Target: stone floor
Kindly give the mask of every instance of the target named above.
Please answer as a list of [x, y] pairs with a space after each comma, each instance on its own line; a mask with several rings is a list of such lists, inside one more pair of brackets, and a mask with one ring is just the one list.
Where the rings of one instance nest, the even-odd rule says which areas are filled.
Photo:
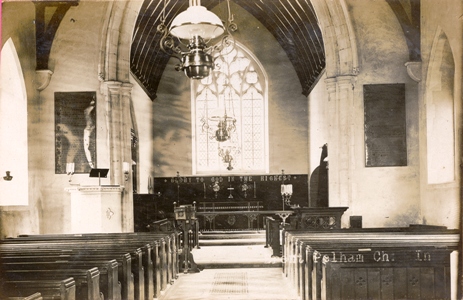
[[271, 257], [272, 251], [262, 245], [249, 245], [247, 246], [207, 246], [192, 251], [196, 263], [205, 269], [198, 273], [179, 274], [179, 278], [161, 295], [160, 300], [242, 300], [256, 300], [260, 299], [273, 300], [290, 300], [297, 299], [296, 293], [289, 285], [281, 270], [281, 258]]
[[199, 249], [195, 249], [191, 252], [193, 253], [195, 262], [207, 269], [213, 268], [258, 267], [264, 268], [267, 267], [281, 267], [281, 257], [272, 257], [272, 252], [271, 248], [265, 248], [263, 243], [262, 245], [224, 246], [203, 246]]

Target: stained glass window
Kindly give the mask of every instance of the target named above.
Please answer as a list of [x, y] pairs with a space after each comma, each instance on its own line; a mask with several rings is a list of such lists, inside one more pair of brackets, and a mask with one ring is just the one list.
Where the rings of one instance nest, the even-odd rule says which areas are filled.
[[257, 173], [268, 172], [267, 90], [267, 82], [264, 71], [257, 60], [239, 44], [235, 44], [233, 50], [226, 49], [215, 59], [216, 67], [210, 76], [199, 81], [193, 81], [192, 87], [193, 135], [194, 150], [193, 161], [193, 173]]

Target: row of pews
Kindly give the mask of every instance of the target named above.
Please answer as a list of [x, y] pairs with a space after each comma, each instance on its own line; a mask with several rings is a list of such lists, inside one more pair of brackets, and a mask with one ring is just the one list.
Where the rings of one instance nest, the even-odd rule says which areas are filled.
[[179, 235], [175, 232], [112, 233], [35, 235], [20, 236], [16, 238], [0, 240], [0, 299], [28, 299], [35, 300], [44, 299], [79, 300], [83, 299], [94, 300], [109, 299], [114, 300], [151, 300], [158, 297], [177, 277], [179, 270], [178, 250], [180, 246]]
[[284, 230], [283, 246], [284, 273], [298, 293], [301, 299], [451, 299], [451, 252], [459, 248], [459, 231], [430, 227], [412, 226], [405, 228], [336, 229], [327, 231], [301, 230]]

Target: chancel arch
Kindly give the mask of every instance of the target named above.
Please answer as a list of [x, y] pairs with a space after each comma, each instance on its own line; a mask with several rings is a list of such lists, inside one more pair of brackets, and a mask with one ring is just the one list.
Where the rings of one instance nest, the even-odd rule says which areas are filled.
[[[133, 160], [132, 147], [132, 129], [133, 125], [132, 114], [132, 83], [130, 83], [130, 43], [133, 33], [135, 21], [142, 1], [111, 1], [107, 3], [105, 22], [102, 27], [101, 38], [101, 44], [97, 77], [100, 81], [100, 92], [105, 103], [105, 119], [107, 134], [107, 143], [109, 154], [110, 183], [125, 186], [122, 195], [122, 225], [123, 231], [132, 231], [134, 226], [133, 221], [133, 197], [132, 164]], [[124, 170], [124, 165], [129, 165], [128, 170]]]
[[354, 133], [351, 125], [354, 121], [353, 105], [356, 76], [359, 70], [356, 38], [345, 0], [329, 2], [323, 1], [311, 1], [318, 19], [323, 36], [326, 61], [325, 71], [326, 81], [326, 87], [329, 99], [326, 107], [327, 113], [328, 130], [326, 140], [329, 146], [329, 185], [330, 205], [349, 206], [352, 200], [352, 174], [355, 163], [354, 158]]

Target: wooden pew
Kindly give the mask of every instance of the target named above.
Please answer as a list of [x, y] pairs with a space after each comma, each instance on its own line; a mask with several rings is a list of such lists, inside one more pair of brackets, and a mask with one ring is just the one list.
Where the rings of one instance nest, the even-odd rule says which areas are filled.
[[165, 219], [154, 221], [148, 225], [147, 224], [147, 229], [152, 232], [171, 232], [175, 231], [175, 224], [174, 226], [175, 220], [170, 220], [166, 218]]
[[[451, 250], [437, 249], [420, 249], [418, 253], [416, 251], [399, 248], [384, 250], [379, 248], [370, 252], [340, 250], [345, 252], [333, 253], [320, 253], [320, 260], [314, 262], [317, 272], [313, 294], [319, 299], [451, 299], [450, 266], [450, 256]], [[353, 257], [355, 261], [338, 261], [342, 255], [349, 260]], [[362, 264], [361, 268], [354, 264]], [[333, 262], [329, 259], [337, 259]]]
[[[447, 230], [440, 227], [437, 228], [430, 226], [430, 230], [423, 230], [427, 227], [418, 226], [420, 227], [392, 228], [375, 228], [353, 229], [345, 229], [325, 231], [308, 230], [285, 230], [283, 241], [283, 259], [285, 263], [283, 266], [283, 270], [286, 274], [291, 273], [295, 260], [294, 252], [296, 249], [296, 245], [297, 241], [305, 239], [315, 236], [318, 239], [323, 238], [324, 235], [334, 243], [336, 236], [333, 234], [349, 234], [350, 237], [354, 237], [354, 235], [367, 236], [375, 236], [376, 234], [387, 233], [401, 235], [413, 235], [426, 234], [430, 232], [440, 234], [454, 234], [458, 232], [455, 230]], [[288, 235], [291, 235], [291, 240], [287, 242]], [[288, 255], [292, 257], [284, 257]]]
[[39, 292], [43, 300], [76, 300], [75, 280], [72, 277], [61, 280], [44, 280], [22, 281], [4, 281], [1, 288], [0, 295], [9, 298], [21, 298], [25, 295], [35, 295]]
[[[387, 299], [392, 296], [380, 289], [386, 297], [376, 298], [378, 289], [374, 287], [379, 281], [370, 282], [366, 280], [365, 274], [379, 274], [377, 270], [390, 270], [387, 272], [403, 272], [404, 267], [428, 274], [433, 273], [434, 283], [429, 279], [416, 282], [425, 293], [431, 293], [427, 287], [431, 287], [436, 298], [448, 298], [450, 286], [449, 276], [450, 264], [450, 252], [457, 248], [459, 237], [455, 231], [447, 231], [438, 233], [420, 232], [373, 232], [355, 233], [347, 231], [341, 232], [307, 232], [303, 233], [295, 231], [286, 233], [287, 243], [285, 250], [285, 273], [294, 287], [298, 289], [301, 299], [334, 299], [350, 296], [355, 292], [360, 295], [360, 291], [354, 289], [348, 290], [349, 284], [344, 285], [341, 297], [336, 287], [343, 286], [333, 278], [346, 280], [348, 274], [361, 270], [365, 276], [358, 276], [356, 283], [350, 287], [364, 286], [363, 292], [368, 291], [369, 298], [378, 299]], [[414, 299], [416, 295], [411, 291], [404, 292], [404, 287], [400, 287], [393, 291], [400, 294], [402, 299]], [[408, 290], [414, 290], [408, 286]]]
[[[128, 259], [121, 260], [128, 255], [120, 248], [116, 253], [113, 246], [109, 246], [104, 243], [86, 243], [72, 242], [62, 243], [58, 241], [47, 240], [30, 242], [26, 242], [23, 240], [21, 245], [17, 243], [6, 245], [2, 245], [0, 252], [5, 253], [7, 247], [11, 246], [10, 250], [23, 252], [28, 251], [32, 251], [39, 247], [45, 248], [65, 247], [73, 249], [74, 257], [71, 259], [72, 263], [77, 263], [96, 264], [100, 263], [99, 267], [107, 269], [103, 262], [114, 261], [110, 272], [107, 277], [102, 277], [103, 283], [106, 287], [105, 297], [107, 298], [109, 293], [113, 299], [118, 299], [122, 298], [122, 286], [124, 286], [125, 294], [124, 299], [134, 299], [134, 294], [132, 270], [128, 269], [130, 265]], [[142, 266], [138, 271], [142, 273], [142, 278], [141, 282], [137, 282], [138, 287], [142, 287], [141, 299], [146, 299], [144, 286], [145, 278], [145, 271]], [[126, 283], [119, 286], [119, 273], [124, 273], [121, 279], [123, 283], [126, 277]], [[147, 261], [151, 253], [149, 252], [144, 254], [145, 264], [149, 264]], [[136, 261], [141, 260], [139, 252]], [[133, 250], [135, 257], [137, 250]], [[118, 258], [118, 261], [112, 258]]]
[[[166, 278], [166, 282], [170, 282], [175, 279], [178, 272], [173, 266], [177, 265], [177, 254], [176, 252], [178, 248], [178, 234], [175, 232], [140, 232], [136, 233], [112, 234], [71, 234], [49, 235], [41, 235], [37, 236], [31, 235], [25, 235], [19, 236], [28, 238], [29, 240], [37, 237], [41, 239], [48, 238], [72, 239], [70, 240], [79, 239], [110, 238], [113, 240], [122, 238], [136, 240], [148, 239], [147, 241], [152, 238], [156, 239], [161, 242], [165, 239], [166, 245], [164, 250], [160, 253], [164, 256], [160, 258], [167, 261], [161, 261], [164, 265], [168, 264], [170, 268], [166, 270], [168, 272], [164, 275]], [[153, 243], [153, 240], [149, 241]]]
[[[9, 272], [13, 274], [18, 274], [11, 271], [17, 271], [22, 269], [37, 273], [43, 273], [43, 276], [48, 278], [60, 273], [60, 275], [69, 274], [73, 277], [75, 276], [80, 279], [82, 275], [85, 276], [85, 272], [90, 269], [97, 267], [99, 272], [99, 283], [97, 284], [99, 288], [97, 300], [99, 297], [99, 292], [103, 294], [105, 299], [121, 300], [121, 290], [118, 280], [118, 263], [114, 260], [96, 261], [65, 261], [43, 262], [13, 262], [3, 263], [2, 266], [3, 272]], [[95, 287], [91, 290], [96, 293], [97, 288]], [[93, 282], [95, 274], [92, 274]], [[28, 279], [33, 281], [33, 278]]]
[[[177, 234], [175, 233], [140, 233], [118, 234], [102, 234], [54, 235], [22, 236], [15, 240], [15, 243], [22, 240], [28, 243], [34, 242], [37, 243], [46, 243], [48, 247], [56, 246], [84, 240], [87, 248], [96, 240], [100, 249], [104, 240], [109, 240], [108, 243], [116, 248], [123, 246], [138, 244], [141, 240], [148, 241], [150, 246], [144, 245], [143, 255], [145, 274], [145, 298], [150, 299], [155, 296], [158, 297], [160, 291], [166, 289], [167, 283], [173, 283], [173, 279], [177, 277], [178, 270], [177, 247]], [[155, 264], [156, 273], [153, 278], [153, 260]], [[140, 279], [138, 283], [143, 283]], [[117, 246], [113, 245], [117, 242]], [[142, 297], [136, 297], [137, 299]]]
[[42, 298], [41, 293], [34, 293], [28, 296], [22, 297], [8, 297], [8, 300], [43, 300], [43, 296]]
[[97, 267], [86, 270], [80, 269], [50, 270], [46, 269], [34, 270], [21, 268], [12, 270], [3, 270], [1, 277], [1, 281], [30, 281], [38, 279], [42, 280], [46, 279], [49, 280], [53, 280], [57, 278], [66, 278], [71, 277], [75, 280], [76, 288], [76, 298], [86, 300], [98, 300], [103, 299], [99, 289], [99, 285], [100, 273]]

